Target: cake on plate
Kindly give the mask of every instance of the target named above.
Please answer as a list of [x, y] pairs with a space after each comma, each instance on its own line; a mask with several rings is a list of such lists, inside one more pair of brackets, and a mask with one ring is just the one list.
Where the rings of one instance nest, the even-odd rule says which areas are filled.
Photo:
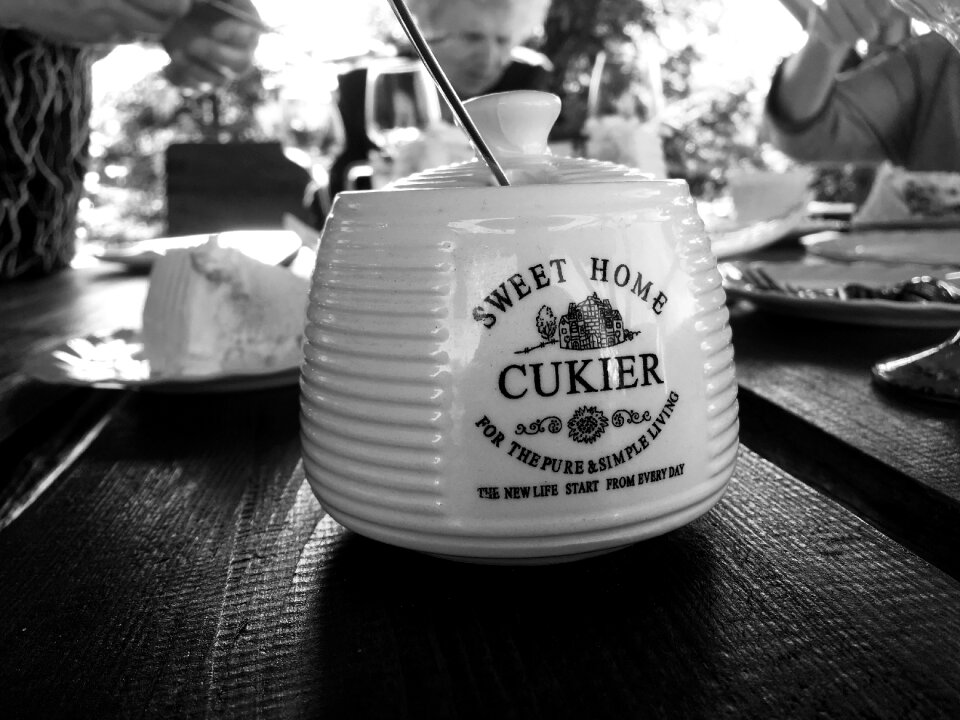
[[281, 371], [299, 366], [309, 281], [285, 268], [264, 264], [235, 249], [221, 247], [212, 240], [200, 247], [170, 250], [153, 265], [143, 312], [142, 336], [145, 354], [154, 375], [175, 376]]
[[940, 172], [922, 172], [910, 171], [885, 163], [879, 168], [868, 197], [853, 218], [853, 223], [861, 225], [884, 224], [907, 224], [953, 225], [960, 222], [960, 173]]

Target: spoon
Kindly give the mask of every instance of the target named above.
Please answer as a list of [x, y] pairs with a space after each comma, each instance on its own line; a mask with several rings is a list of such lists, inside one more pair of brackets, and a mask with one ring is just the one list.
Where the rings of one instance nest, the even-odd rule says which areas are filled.
[[960, 331], [951, 338], [935, 346], [918, 351], [903, 357], [893, 358], [875, 364], [872, 369], [873, 380], [880, 385], [924, 399], [933, 401], [960, 404]]
[[404, 30], [450, 108], [468, 135], [478, 153], [487, 165], [501, 186], [509, 186], [510, 184], [502, 168], [480, 133], [449, 80], [446, 76], [403, 0], [390, 0], [395, 14]]

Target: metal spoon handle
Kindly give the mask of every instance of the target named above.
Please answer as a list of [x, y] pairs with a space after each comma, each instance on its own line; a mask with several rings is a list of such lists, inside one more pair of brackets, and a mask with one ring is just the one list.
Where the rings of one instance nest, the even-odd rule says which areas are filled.
[[395, 14], [404, 30], [433, 79], [445, 100], [469, 136], [474, 146], [501, 186], [509, 186], [509, 182], [502, 168], [464, 107], [455, 90], [442, 69], [403, 0], [390, 0]]

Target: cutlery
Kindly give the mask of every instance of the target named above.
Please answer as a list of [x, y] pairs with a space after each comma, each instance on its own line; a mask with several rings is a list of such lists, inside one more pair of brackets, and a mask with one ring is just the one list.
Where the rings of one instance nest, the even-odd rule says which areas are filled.
[[726, 279], [740, 283], [748, 289], [757, 291], [779, 293], [804, 298], [822, 298], [844, 300], [882, 300], [910, 302], [960, 303], [960, 287], [949, 280], [960, 279], [960, 273], [950, 273], [941, 278], [926, 275], [914, 277], [903, 282], [881, 286], [872, 286], [856, 282], [825, 288], [812, 287], [777, 281], [761, 265], [734, 265], [723, 263], [720, 271]]
[[722, 263], [720, 269], [725, 279], [738, 281], [752, 289], [762, 291], [785, 292], [785, 288], [764, 269], [758, 265], [738, 265], [726, 263]]
[[944, 403], [960, 403], [960, 331], [954, 336], [938, 345], [920, 350], [901, 357], [891, 358], [875, 364], [871, 369], [874, 382], [881, 386], [926, 400]]
[[784, 285], [786, 292], [807, 297], [831, 297], [843, 300], [884, 300], [910, 302], [960, 303], [960, 287], [944, 280], [928, 276], [919, 276], [904, 282], [888, 286], [874, 287], [858, 283], [849, 283], [842, 286], [821, 289], [800, 287], [789, 284]]

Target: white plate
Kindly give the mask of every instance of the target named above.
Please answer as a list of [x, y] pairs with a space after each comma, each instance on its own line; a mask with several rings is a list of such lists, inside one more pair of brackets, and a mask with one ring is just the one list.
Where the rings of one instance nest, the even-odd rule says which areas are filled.
[[894, 220], [867, 220], [857, 219], [855, 214], [851, 219], [850, 227], [858, 231], [866, 232], [877, 231], [881, 232], [913, 230], [951, 230], [955, 232], [960, 229], [960, 217], [953, 215], [938, 217], [931, 216], [927, 217], [905, 218]]
[[866, 260], [898, 264], [907, 263], [942, 266], [947, 265], [960, 267], [960, 228], [948, 229], [854, 230], [846, 233], [824, 232], [804, 237], [801, 241], [809, 253], [822, 257], [843, 261]]
[[216, 238], [220, 246], [234, 248], [255, 259], [270, 265], [284, 265], [292, 261], [303, 243], [297, 233], [288, 229], [278, 230], [240, 230], [215, 233], [157, 238], [139, 241], [126, 245], [106, 248], [92, 255], [103, 261], [122, 264], [131, 270], [148, 271], [156, 260], [169, 250], [195, 247], [203, 244], [212, 238]]
[[72, 339], [45, 352], [29, 358], [21, 370], [27, 375], [43, 382], [112, 389], [141, 389], [162, 392], [193, 393], [242, 391], [296, 385], [299, 380], [299, 366], [280, 368], [270, 368], [244, 373], [221, 373], [202, 375], [170, 376], [152, 374], [148, 361], [143, 355], [143, 347], [138, 330], [122, 329], [112, 333]]
[[822, 261], [760, 262], [728, 261], [719, 265], [728, 298], [748, 300], [758, 307], [776, 313], [841, 323], [900, 328], [960, 328], [960, 304], [936, 303], [921, 303], [868, 299], [845, 299], [822, 297], [804, 297], [779, 291], [758, 290], [742, 279], [739, 268], [747, 265], [760, 266], [778, 282], [814, 289], [823, 289], [853, 283], [882, 287], [925, 274], [944, 276], [945, 272], [934, 273], [929, 266], [917, 265], [896, 267], [880, 263], [862, 262], [840, 264]]
[[772, 245], [781, 240], [806, 234], [845, 228], [847, 221], [812, 218], [806, 206], [799, 206], [785, 216], [742, 223], [715, 213], [722, 212], [724, 208], [708, 205], [697, 206], [711, 241], [711, 247], [717, 258], [721, 259], [753, 252]]

